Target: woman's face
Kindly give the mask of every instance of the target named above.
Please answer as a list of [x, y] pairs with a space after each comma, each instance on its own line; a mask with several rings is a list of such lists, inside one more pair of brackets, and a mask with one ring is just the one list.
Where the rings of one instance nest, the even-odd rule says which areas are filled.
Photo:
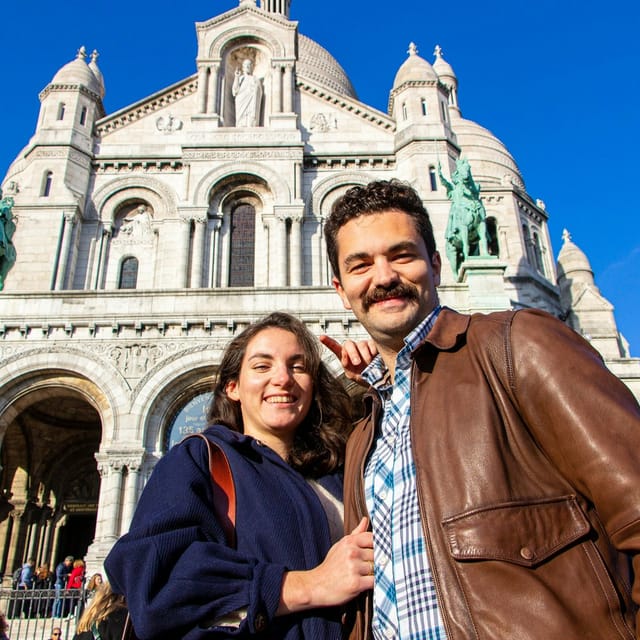
[[312, 403], [313, 393], [313, 382], [310, 373], [306, 370], [304, 352], [294, 333], [279, 328], [270, 327], [257, 334], [249, 342], [242, 362], [238, 380], [230, 382], [225, 389], [231, 400], [239, 401], [244, 425], [244, 433], [264, 442], [285, 457], [291, 446], [297, 428], [306, 416]]

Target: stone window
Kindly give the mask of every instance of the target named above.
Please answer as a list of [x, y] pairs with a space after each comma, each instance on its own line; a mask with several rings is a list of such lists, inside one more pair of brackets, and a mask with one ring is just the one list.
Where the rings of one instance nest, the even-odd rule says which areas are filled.
[[497, 222], [495, 217], [486, 217], [486, 227], [487, 237], [488, 251], [489, 255], [499, 257], [499, 244], [497, 230]]
[[428, 114], [427, 102], [426, 99], [422, 98], [421, 101], [422, 116], [427, 116]]
[[230, 229], [231, 233], [230, 244], [229, 286], [254, 286], [255, 242], [255, 209], [252, 205], [243, 203], [237, 206], [232, 212]]
[[51, 191], [53, 178], [53, 174], [51, 171], [47, 171], [44, 176], [41, 193], [42, 197], [48, 197]]
[[138, 259], [132, 256], [124, 258], [121, 264], [120, 273], [118, 281], [118, 289], [135, 289], [137, 284], [138, 269], [139, 265]]
[[402, 114], [403, 120], [407, 120], [408, 116], [406, 103], [403, 103], [402, 106]]
[[545, 275], [542, 247], [538, 231], [534, 231], [532, 235], [532, 244], [534, 263], [535, 268], [543, 275]]
[[65, 107], [66, 107], [65, 103], [61, 102], [58, 107], [57, 118], [60, 121], [64, 119], [65, 111]]
[[429, 166], [429, 175], [430, 185], [431, 191], [437, 191], [437, 180], [435, 167], [432, 165], [433, 166]]
[[88, 111], [86, 106], [83, 106], [81, 111], [80, 118], [80, 125], [84, 126], [86, 123], [87, 115]]
[[448, 122], [448, 111], [447, 106], [445, 102], [440, 102], [441, 110], [442, 114], [442, 118], [444, 122]]

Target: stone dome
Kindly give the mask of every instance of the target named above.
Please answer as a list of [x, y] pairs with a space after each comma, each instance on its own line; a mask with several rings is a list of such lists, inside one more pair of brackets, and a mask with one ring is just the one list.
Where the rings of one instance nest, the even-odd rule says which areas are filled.
[[100, 96], [104, 93], [101, 83], [86, 63], [86, 51], [84, 47], [81, 47], [75, 59], [62, 67], [55, 75], [50, 84], [69, 85], [81, 85]]
[[456, 118], [451, 121], [452, 128], [456, 136], [458, 144], [461, 149], [461, 156], [468, 159], [472, 167], [474, 178], [481, 183], [507, 185], [511, 182], [520, 188], [525, 189], [524, 180], [514, 159], [505, 146], [496, 136], [487, 129], [472, 121], [462, 118]]
[[98, 53], [95, 49], [91, 55], [91, 60], [88, 66], [96, 78], [100, 86], [100, 92], [99, 94], [102, 100], [105, 95], [105, 91], [104, 78], [102, 73], [97, 64]]
[[303, 34], [299, 34], [299, 47], [297, 67], [296, 71], [299, 76], [315, 82], [336, 92], [341, 95], [345, 95], [356, 100], [357, 96], [351, 83], [345, 72], [332, 55], [320, 45]]
[[558, 255], [557, 263], [558, 267], [558, 279], [569, 278], [575, 282], [584, 282], [590, 284], [594, 284], [594, 278], [592, 269], [589, 260], [582, 250], [572, 241], [570, 233], [565, 229], [563, 233], [563, 237], [564, 243]]
[[437, 75], [444, 83], [450, 85], [458, 81], [452, 66], [442, 57], [442, 48], [437, 44], [434, 51], [436, 58], [432, 66]]
[[400, 67], [395, 77], [393, 85], [393, 90], [408, 82], [423, 81], [432, 82], [437, 81], [438, 77], [430, 63], [418, 55], [417, 49], [414, 43], [411, 43], [409, 47], [409, 56]]

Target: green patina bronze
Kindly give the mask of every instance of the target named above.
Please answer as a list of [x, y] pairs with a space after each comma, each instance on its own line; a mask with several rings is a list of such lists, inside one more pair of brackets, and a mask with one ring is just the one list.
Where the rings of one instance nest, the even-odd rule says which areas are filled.
[[470, 256], [489, 256], [486, 226], [486, 212], [483, 204], [480, 199], [480, 187], [474, 181], [468, 160], [459, 158], [456, 162], [456, 168], [452, 175], [452, 183], [448, 182], [442, 174], [440, 165], [438, 165], [439, 176], [447, 191], [447, 197], [452, 201], [445, 235], [447, 256], [453, 271], [457, 275], [463, 261]]
[[2, 198], [2, 193], [0, 190], [0, 291], [4, 288], [5, 279], [9, 271], [16, 262], [16, 251], [11, 239], [16, 229], [15, 218], [12, 212], [12, 208], [14, 204], [13, 198], [9, 197]]

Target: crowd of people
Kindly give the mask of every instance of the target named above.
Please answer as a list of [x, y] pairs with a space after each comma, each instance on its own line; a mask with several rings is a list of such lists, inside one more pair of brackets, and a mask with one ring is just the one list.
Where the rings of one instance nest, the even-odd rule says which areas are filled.
[[[287, 313], [275, 312], [250, 325], [228, 344], [218, 369], [206, 430], [175, 445], [155, 466], [137, 505], [128, 533], [118, 540], [105, 560], [107, 579], [94, 585], [94, 594], [79, 623], [75, 640], [120, 639], [128, 610], [137, 634], [146, 640], [268, 637], [277, 640], [487, 639], [576, 640], [592, 637], [638, 640], [640, 633], [635, 617], [640, 600], [640, 407], [629, 389], [608, 371], [600, 355], [579, 335], [551, 315], [534, 309], [467, 316], [439, 304], [441, 262], [429, 217], [418, 194], [409, 185], [393, 179], [351, 188], [335, 202], [324, 229], [335, 290], [372, 339], [340, 344], [327, 335], [317, 339], [303, 322]], [[339, 358], [347, 376], [365, 387], [361, 416], [352, 416], [352, 401], [322, 359], [321, 342]], [[69, 557], [55, 569], [55, 590], [81, 587], [85, 568]], [[29, 562], [19, 576], [22, 589], [38, 578]]]

